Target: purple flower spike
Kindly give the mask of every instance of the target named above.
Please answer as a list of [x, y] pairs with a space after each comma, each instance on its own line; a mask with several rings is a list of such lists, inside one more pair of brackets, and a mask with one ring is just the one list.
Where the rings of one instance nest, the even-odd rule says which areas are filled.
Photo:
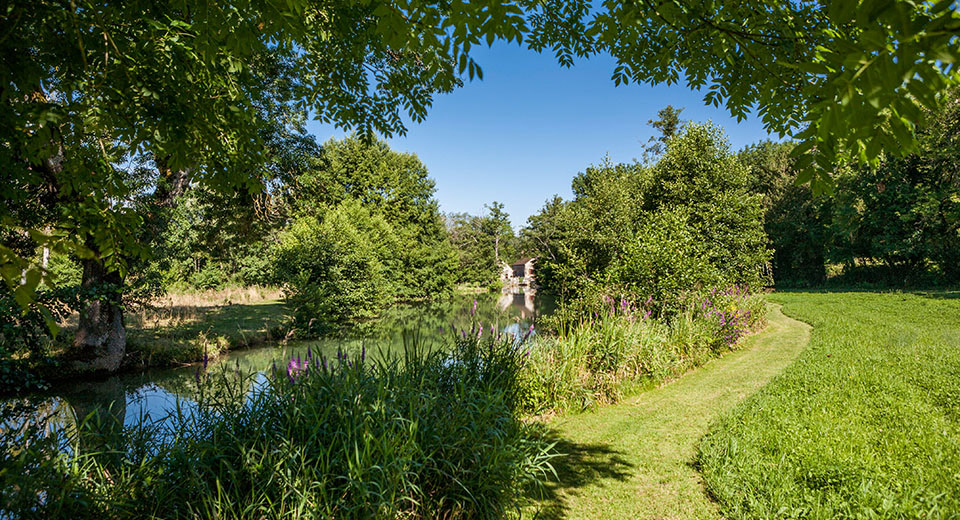
[[208, 366], [209, 358], [208, 354], [205, 349], [204, 353], [202, 367], [203, 365], [203, 370], [206, 371]]
[[362, 345], [361, 358], [361, 362], [364, 362], [365, 360], [365, 356], [366, 348], [365, 350], [365, 345], [366, 344]]
[[490, 333], [492, 337], [495, 333], [495, 328], [493, 324], [491, 324], [490, 329]]
[[307, 358], [308, 360], [312, 360], [313, 358], [312, 351], [312, 347], [309, 347], [308, 345]]
[[477, 308], [478, 303], [476, 299], [474, 299], [473, 304], [471, 311], [471, 316], [475, 315]]
[[461, 335], [463, 339], [466, 339], [466, 331], [462, 329], [461, 331]]

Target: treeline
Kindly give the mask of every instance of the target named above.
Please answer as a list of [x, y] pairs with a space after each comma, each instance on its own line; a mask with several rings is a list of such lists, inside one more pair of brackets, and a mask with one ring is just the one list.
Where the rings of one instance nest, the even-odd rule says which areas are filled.
[[960, 280], [960, 147], [960, 103], [956, 90], [943, 98], [937, 110], [929, 112], [917, 131], [921, 145], [918, 152], [904, 157], [885, 155], [877, 168], [845, 165], [834, 171], [835, 193], [814, 196], [810, 186], [802, 181], [792, 142], [762, 142], [733, 153], [721, 130], [710, 124], [680, 122], [678, 110], [667, 106], [651, 124], [662, 133], [648, 148], [644, 160], [618, 164], [607, 160], [582, 172], [572, 180], [573, 199], [552, 198], [520, 233], [521, 248], [537, 259], [538, 284], [566, 301], [597, 302], [597, 296], [617, 294], [654, 299], [662, 312], [674, 310], [687, 291], [741, 284], [749, 287], [871, 283], [889, 286], [950, 284]]
[[[165, 292], [216, 289], [236, 285], [278, 285], [287, 289], [299, 326], [316, 332], [346, 320], [376, 316], [389, 303], [447, 296], [458, 284], [496, 288], [503, 261], [510, 262], [517, 253], [517, 240], [502, 204], [493, 201], [483, 215], [441, 214], [435, 195], [435, 185], [425, 165], [414, 155], [394, 151], [383, 141], [350, 136], [317, 145], [307, 136], [282, 173], [273, 176], [267, 190], [252, 196], [246, 192], [227, 197], [199, 187], [184, 190], [143, 239], [152, 254], [132, 267], [126, 280], [128, 300]], [[49, 261], [56, 287], [79, 287], [82, 269], [76, 258], [54, 254]]]
[[573, 179], [573, 200], [565, 201], [555, 196], [538, 214], [531, 217], [522, 238], [537, 258], [538, 283], [567, 301], [597, 294], [628, 294], [643, 301], [651, 297], [662, 311], [678, 307], [686, 290], [737, 285], [762, 286], [769, 282], [768, 264], [771, 254], [763, 227], [761, 197], [748, 189], [750, 170], [732, 153], [721, 131], [712, 125], [689, 124], [681, 129], [676, 125], [665, 125], [663, 153], [642, 163], [616, 164], [608, 161], [588, 169]]
[[960, 281], [960, 115], [960, 91], [954, 90], [944, 95], [937, 109], [927, 113], [923, 124], [916, 129], [920, 146], [917, 152], [904, 157], [884, 155], [878, 167], [842, 166], [834, 174], [836, 185], [834, 196], [813, 196], [809, 185], [797, 185], [799, 170], [790, 154], [794, 144], [765, 142], [745, 148], [737, 156], [751, 168], [751, 191], [762, 194], [766, 229], [774, 252], [772, 265], [775, 281], [785, 285], [817, 285], [834, 276], [840, 283], [868, 283], [888, 285], [943, 285]]

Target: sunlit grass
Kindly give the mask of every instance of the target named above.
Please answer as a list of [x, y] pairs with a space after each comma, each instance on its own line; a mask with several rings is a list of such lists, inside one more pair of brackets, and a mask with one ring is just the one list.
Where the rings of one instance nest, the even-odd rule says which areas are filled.
[[760, 392], [717, 423], [700, 447], [699, 461], [709, 489], [730, 518], [960, 518], [960, 293], [909, 294], [853, 293], [779, 293], [771, 298], [784, 304], [784, 312], [813, 325], [812, 344], [793, 365]]

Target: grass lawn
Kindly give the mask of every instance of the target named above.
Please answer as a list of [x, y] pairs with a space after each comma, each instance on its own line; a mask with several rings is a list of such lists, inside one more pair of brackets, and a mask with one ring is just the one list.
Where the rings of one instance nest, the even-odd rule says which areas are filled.
[[271, 330], [285, 322], [289, 314], [277, 290], [252, 287], [192, 294], [177, 294], [166, 297], [153, 309], [141, 311], [127, 318], [128, 365], [159, 366], [201, 360], [205, 348], [213, 356], [230, 349], [252, 346], [274, 338]]
[[596, 412], [559, 418], [548, 424], [558, 443], [558, 451], [568, 454], [554, 461], [559, 480], [548, 485], [547, 495], [535, 505], [541, 518], [601, 519], [678, 518], [717, 518], [717, 508], [704, 491], [700, 477], [693, 465], [697, 443], [718, 416], [755, 391], [792, 362], [808, 343], [809, 327], [785, 316], [773, 307], [768, 314], [769, 325], [762, 333], [746, 338], [742, 350], [728, 353], [675, 381], [615, 405], [600, 408]]
[[960, 293], [916, 294], [852, 293], [778, 293], [770, 299], [783, 304], [784, 313], [813, 325], [810, 347], [780, 376], [713, 426], [701, 445], [698, 460], [709, 489], [728, 518], [960, 518]]

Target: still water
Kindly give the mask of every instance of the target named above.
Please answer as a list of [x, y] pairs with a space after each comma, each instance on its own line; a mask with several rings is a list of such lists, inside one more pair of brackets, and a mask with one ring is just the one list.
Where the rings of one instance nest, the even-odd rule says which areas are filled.
[[[275, 363], [282, 367], [291, 357], [305, 356], [309, 347], [314, 353], [335, 357], [339, 349], [352, 356], [365, 347], [369, 357], [403, 355], [404, 336], [417, 335], [426, 346], [443, 349], [451, 344], [453, 335], [479, 321], [487, 332], [490, 328], [507, 333], [522, 333], [551, 307], [551, 303], [531, 292], [498, 294], [457, 295], [445, 301], [399, 306], [389, 309], [380, 319], [351, 326], [338, 335], [317, 340], [270, 344], [260, 347], [235, 351], [218, 359], [216, 363], [240, 368], [243, 372], [267, 372]], [[114, 424], [132, 425], [144, 420], [161, 420], [178, 406], [190, 408], [194, 405], [191, 399], [197, 366], [187, 366], [116, 375], [108, 378], [59, 384], [48, 392], [18, 399], [34, 410], [32, 420], [67, 425], [94, 413]], [[12, 426], [0, 424], [0, 428]]]

